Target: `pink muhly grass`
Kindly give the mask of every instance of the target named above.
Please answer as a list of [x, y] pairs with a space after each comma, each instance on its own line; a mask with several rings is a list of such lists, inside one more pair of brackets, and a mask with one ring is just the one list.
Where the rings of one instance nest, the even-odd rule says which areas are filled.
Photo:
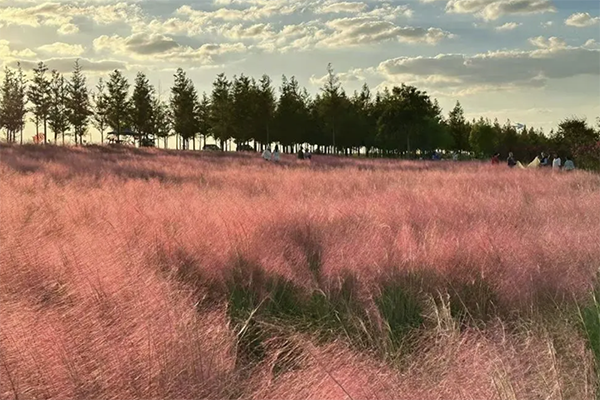
[[[236, 377], [235, 338], [224, 313], [225, 285], [235, 261], [246, 260], [307, 290], [335, 285], [348, 270], [357, 277], [357, 292], [369, 310], [382, 282], [398, 273], [430, 271], [443, 279], [466, 283], [482, 277], [508, 309], [528, 309], [543, 297], [571, 300], [586, 295], [597, 273], [600, 254], [600, 176], [587, 173], [551, 174], [546, 171], [519, 171], [477, 163], [343, 159], [316, 155], [310, 163], [285, 156], [279, 165], [266, 162], [257, 155], [229, 155], [153, 150], [124, 150], [95, 147], [74, 149], [26, 146], [0, 148], [0, 240], [1, 358], [15, 388], [2, 379], [2, 398], [15, 391], [25, 397], [69, 398], [73, 397], [226, 398], [241, 381]], [[386, 369], [345, 350], [325, 350], [323, 363], [334, 368], [358, 398], [393, 398], [405, 381]], [[300, 388], [298, 397], [345, 398], [338, 385], [317, 374], [318, 366], [312, 365], [273, 389], [260, 387], [257, 396], [287, 396], [304, 381], [314, 383]], [[458, 373], [447, 378], [448, 390], [435, 394], [429, 381], [406, 389], [406, 398], [441, 398], [465, 385], [473, 396], [487, 396], [492, 388]], [[381, 372], [382, 387], [367, 388], [372, 394], [361, 392], [363, 384], [354, 378], [364, 373], [376, 383]], [[480, 359], [489, 366], [495, 356], [485, 353]], [[320, 272], [317, 278], [309, 266], [316, 263]]]

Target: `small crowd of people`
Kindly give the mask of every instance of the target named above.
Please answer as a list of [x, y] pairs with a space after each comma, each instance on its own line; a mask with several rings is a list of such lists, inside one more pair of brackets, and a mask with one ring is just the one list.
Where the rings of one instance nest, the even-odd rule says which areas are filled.
[[[552, 166], [552, 170], [558, 171], [559, 170], [571, 171], [575, 169], [574, 163], [571, 157], [567, 156], [563, 165], [561, 159], [556, 152], [552, 158], [551, 158], [543, 152], [530, 163], [526, 166], [515, 160], [513, 152], [509, 152], [509, 155], [507, 159], [507, 165], [511, 168], [517, 167], [523, 169], [527, 168], [548, 167]], [[491, 159], [491, 163], [494, 165], [500, 164], [500, 154], [496, 153]]]
[[[274, 149], [272, 152], [270, 146], [266, 147], [262, 154], [262, 158], [268, 161], [272, 161], [279, 162], [280, 160], [280, 156], [279, 145], [275, 145]], [[297, 155], [299, 160], [311, 160], [312, 155], [309, 149], [305, 149], [302, 146], [299, 150]]]
[[262, 154], [262, 158], [268, 161], [272, 161], [279, 162], [280, 160], [280, 154], [279, 147], [280, 146], [276, 145], [272, 153], [271, 150], [270, 146], [266, 147]]

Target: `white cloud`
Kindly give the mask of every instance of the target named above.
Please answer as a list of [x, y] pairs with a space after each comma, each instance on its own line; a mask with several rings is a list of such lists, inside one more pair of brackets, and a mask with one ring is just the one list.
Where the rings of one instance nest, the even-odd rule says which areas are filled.
[[42, 26], [51, 26], [57, 28], [58, 33], [63, 34], [70, 34], [78, 32], [79, 28], [74, 21], [74, 17], [88, 19], [100, 25], [105, 25], [119, 22], [128, 23], [132, 23], [141, 19], [143, 15], [138, 5], [125, 3], [107, 4], [94, 4], [90, 5], [89, 3], [75, 4], [56, 2], [46, 2], [32, 6], [13, 6], [0, 8], [0, 23], [7, 25], [26, 26], [36, 28]]
[[555, 37], [546, 38], [542, 36], [539, 36], [534, 38], [530, 38], [529, 41], [532, 45], [542, 49], [555, 49], [566, 48], [567, 46], [566, 42], [563, 39]]
[[79, 44], [69, 44], [61, 42], [57, 42], [45, 45], [38, 47], [38, 50], [43, 53], [47, 54], [51, 56], [79, 56], [84, 53], [85, 50], [83, 46]]
[[550, 12], [556, 12], [556, 8], [553, 5], [550, 0], [449, 0], [446, 6], [446, 11], [450, 13], [465, 14], [473, 14], [487, 21], [496, 20], [505, 15], [519, 15], [534, 14]]
[[28, 48], [21, 50], [15, 50], [11, 48], [9, 41], [0, 38], [0, 60], [4, 61], [8, 61], [14, 59], [27, 58], [31, 58], [36, 56], [35, 52]]
[[498, 51], [468, 56], [460, 54], [443, 54], [433, 57], [401, 57], [381, 62], [377, 69], [378, 74], [387, 82], [396, 83], [405, 82], [411, 84], [465, 91], [470, 94], [483, 90], [487, 91], [528, 87], [543, 87], [549, 79], [560, 79], [583, 75], [600, 76], [600, 65], [597, 61], [600, 55], [600, 51], [581, 47], [567, 47], [561, 39], [553, 38], [535, 38], [531, 40], [540, 48], [532, 51]]
[[547, 22], [542, 22], [541, 25], [546, 28], [548, 28], [552, 26], [553, 26], [554, 22], [552, 21], [545, 21]]
[[[369, 70], [361, 69], [352, 69], [348, 71], [335, 74], [339, 79], [341, 83], [348, 83], [360, 81], [364, 81], [368, 75], [372, 75]], [[326, 74], [320, 77], [313, 75], [309, 78], [309, 82], [314, 86], [323, 86], [327, 81], [329, 75]]]
[[495, 28], [498, 31], [509, 31], [513, 30], [522, 25], [521, 23], [509, 22]]
[[595, 25], [600, 23], [600, 17], [592, 17], [589, 13], [575, 13], [570, 16], [565, 20], [565, 24], [569, 26], [580, 27], [587, 27]]
[[405, 5], [393, 6], [389, 3], [385, 3], [376, 7], [370, 11], [362, 13], [359, 16], [375, 18], [389, 20], [394, 20], [400, 17], [411, 18], [414, 13], [409, 7]]
[[174, 64], [181, 63], [185, 64], [194, 63], [199, 63], [203, 65], [212, 64], [215, 62], [215, 57], [221, 56], [232, 53], [243, 53], [248, 49], [241, 43], [225, 43], [219, 44], [207, 43], [197, 48], [193, 48], [190, 46], [183, 46], [179, 44], [172, 38], [158, 34], [148, 34], [138, 33], [127, 37], [123, 37], [116, 35], [109, 36], [103, 35], [93, 40], [93, 45], [96, 52], [122, 56], [140, 61], [169, 63]]
[[344, 1], [340, 2], [333, 2], [328, 4], [322, 5], [316, 8], [315, 12], [319, 14], [334, 13], [359, 13], [363, 11], [367, 8], [366, 4], [362, 2], [353, 2]]
[[388, 21], [376, 20], [362, 17], [336, 19], [326, 22], [326, 26], [334, 31], [332, 35], [320, 42], [320, 45], [327, 47], [343, 47], [372, 44], [393, 40], [409, 43], [416, 43], [435, 44], [445, 38], [453, 37], [450, 33], [437, 28], [400, 27]]

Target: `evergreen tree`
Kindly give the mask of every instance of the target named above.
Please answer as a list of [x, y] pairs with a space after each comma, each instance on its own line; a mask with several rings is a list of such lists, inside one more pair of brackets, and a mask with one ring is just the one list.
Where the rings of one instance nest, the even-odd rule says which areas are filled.
[[232, 111], [235, 118], [231, 119], [233, 135], [238, 145], [246, 145], [250, 140], [254, 138], [253, 125], [256, 113], [256, 96], [254, 96], [254, 85], [248, 77], [242, 74], [240, 77], [234, 77], [232, 85]]
[[130, 112], [131, 104], [128, 95], [129, 85], [126, 79], [119, 70], [114, 70], [109, 76], [109, 80], [107, 84], [108, 93], [106, 98], [107, 102], [107, 121], [108, 125], [115, 133], [117, 141], [121, 141], [121, 137], [130, 124]]
[[32, 110], [36, 127], [36, 135], [39, 131], [39, 125], [42, 124], [44, 128], [44, 143], [47, 143], [47, 123], [50, 105], [50, 82], [46, 75], [47, 67], [43, 62], [39, 62], [37, 67], [33, 71], [33, 78], [28, 90], [27, 93], [28, 100], [32, 103]]
[[67, 99], [69, 111], [68, 115], [70, 124], [73, 128], [73, 132], [75, 136], [75, 143], [83, 144], [83, 138], [86, 133], [89, 122], [89, 117], [94, 114], [91, 109], [89, 94], [85, 77], [82, 72], [81, 67], [78, 60], [75, 60], [74, 69], [68, 87], [68, 99]]
[[310, 119], [310, 115], [306, 99], [299, 87], [297, 80], [293, 77], [289, 80], [283, 75], [280, 91], [281, 92], [274, 118], [274, 133], [273, 138], [284, 146], [284, 150], [291, 151], [291, 146], [295, 144], [299, 144], [303, 143], [306, 136], [306, 132]]
[[327, 69], [327, 81], [321, 89], [322, 95], [319, 99], [316, 106], [324, 123], [323, 126], [324, 131], [329, 133], [330, 140], [326, 140], [325, 143], [331, 144], [335, 150], [337, 145], [336, 140], [336, 135], [340, 121], [342, 109], [346, 103], [344, 98], [346, 97], [341, 89], [341, 85], [339, 81], [339, 77], [335, 74], [331, 64], [328, 64]]
[[[27, 110], [26, 105], [27, 100], [26, 99], [27, 83], [20, 63], [17, 63], [17, 69], [15, 86], [14, 97], [14, 115], [15, 127], [17, 127], [20, 132], [20, 143], [23, 144], [23, 131], [25, 126]], [[17, 141], [14, 132], [13, 137], [13, 142]]]
[[153, 105], [154, 89], [150, 84], [144, 73], [139, 72], [136, 76], [134, 88], [131, 100], [131, 120], [133, 129], [139, 145], [143, 142], [147, 145], [151, 142], [151, 136], [153, 116]]
[[498, 141], [498, 130], [487, 120], [480, 118], [477, 122], [472, 125], [470, 136], [470, 144], [472, 148], [480, 157], [482, 156], [489, 157], [497, 151]]
[[198, 103], [195, 110], [196, 118], [197, 122], [198, 132], [201, 136], [203, 141], [200, 148], [203, 148], [206, 144], [206, 138], [212, 135], [211, 129], [210, 118], [210, 113], [211, 107], [210, 100], [206, 94], [207, 93], [203, 93], [202, 98]]
[[173, 121], [173, 129], [177, 135], [181, 137], [183, 141], [183, 149], [189, 149], [189, 140], [195, 137], [198, 132], [198, 127], [196, 115], [196, 109], [198, 102], [197, 93], [192, 82], [181, 68], [176, 71], [174, 85], [171, 90], [171, 110]]
[[158, 140], [163, 138], [164, 148], [168, 148], [168, 138], [171, 134], [171, 118], [168, 105], [157, 96], [154, 96], [152, 103], [152, 136]]
[[0, 130], [5, 128], [7, 142], [15, 143], [17, 131], [21, 133], [20, 138], [22, 144], [23, 138], [23, 130], [25, 122], [26, 109], [25, 106], [25, 80], [19, 63], [18, 68], [16, 72], [6, 67], [3, 83], [0, 87]]
[[264, 144], [269, 144], [271, 139], [271, 130], [276, 107], [276, 103], [274, 91], [271, 81], [268, 75], [263, 75], [256, 89], [256, 104], [255, 127], [254, 140]]
[[104, 82], [102, 78], [100, 78], [96, 87], [96, 91], [93, 95], [93, 111], [92, 115], [93, 117], [92, 122], [94, 126], [99, 132], [101, 136], [101, 144], [104, 144], [104, 133], [108, 127], [108, 104], [107, 95], [105, 91], [105, 86]]
[[62, 136], [62, 144], [65, 145], [65, 134], [69, 127], [70, 114], [73, 112], [68, 97], [68, 87], [63, 75], [53, 69], [50, 85], [50, 105], [48, 117], [48, 124], [51, 130], [54, 134], [54, 143], [56, 144], [59, 136]]
[[450, 112], [448, 120], [447, 122], [450, 133], [453, 139], [453, 149], [459, 151], [470, 151], [469, 140], [470, 128], [464, 116], [464, 111], [460, 103], [458, 100], [455, 106]]
[[5, 129], [7, 142], [14, 142], [14, 138], [13, 138], [16, 127], [14, 121], [14, 96], [16, 85], [16, 77], [13, 71], [6, 67], [5, 68], [4, 79], [1, 87], [0, 88], [0, 129]]
[[233, 116], [232, 97], [230, 92], [231, 84], [224, 74], [219, 74], [213, 84], [213, 88], [211, 96], [210, 123], [214, 138], [221, 144], [221, 149], [225, 150], [225, 143], [234, 136], [233, 127]]

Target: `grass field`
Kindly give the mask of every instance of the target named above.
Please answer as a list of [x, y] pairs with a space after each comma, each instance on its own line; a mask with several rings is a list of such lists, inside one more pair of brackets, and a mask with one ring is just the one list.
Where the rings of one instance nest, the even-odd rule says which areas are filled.
[[5, 399], [202, 399], [593, 399], [598, 396], [600, 351], [600, 176], [584, 172], [520, 171], [478, 163], [342, 159], [316, 156], [309, 162], [286, 157], [278, 166], [251, 155], [103, 148], [9, 147], [0, 147], [0, 398]]

